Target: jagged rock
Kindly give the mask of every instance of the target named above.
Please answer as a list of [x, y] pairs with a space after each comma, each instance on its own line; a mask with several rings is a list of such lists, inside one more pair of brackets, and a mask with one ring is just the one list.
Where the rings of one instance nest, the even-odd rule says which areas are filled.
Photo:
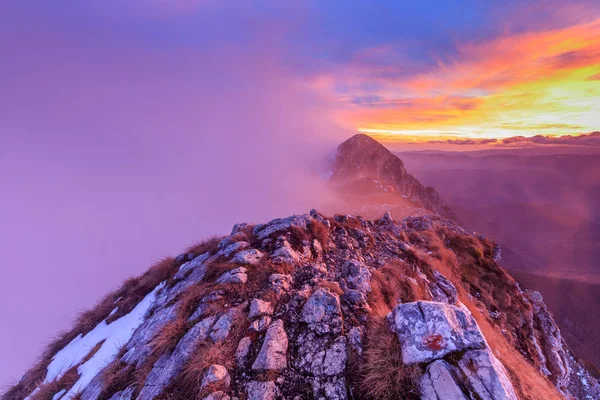
[[444, 275], [437, 271], [433, 271], [433, 275], [435, 280], [430, 288], [434, 292], [433, 288], [436, 288], [438, 290], [433, 294], [437, 293], [438, 298], [440, 299], [435, 301], [446, 302], [452, 304], [456, 304], [458, 299], [458, 295], [457, 291], [455, 287]]
[[137, 400], [151, 400], [160, 395], [167, 386], [178, 376], [198, 345], [207, 338], [209, 331], [215, 320], [214, 316], [205, 319], [199, 322], [186, 333], [171, 353], [162, 355], [156, 362], [147, 377], [143, 387], [138, 396]]
[[206, 252], [180, 266], [179, 271], [175, 274], [175, 279], [183, 279], [186, 273], [191, 270], [200, 266], [210, 257], [210, 252]]
[[249, 278], [246, 273], [247, 269], [243, 267], [238, 267], [222, 274], [216, 281], [217, 284], [233, 284], [238, 283], [245, 284]]
[[346, 280], [347, 284], [349, 288], [358, 290], [366, 294], [371, 291], [370, 281], [372, 275], [368, 267], [363, 263], [359, 261], [355, 260], [350, 260], [345, 263], [343, 269], [342, 275]]
[[391, 331], [396, 333], [400, 342], [403, 362], [407, 364], [426, 362], [441, 358], [452, 352], [473, 349], [482, 349], [486, 347], [485, 341], [473, 317], [466, 308], [437, 302], [419, 301], [397, 305], [388, 316]]
[[238, 367], [242, 367], [246, 364], [247, 358], [249, 354], [252, 343], [252, 339], [249, 337], [243, 337], [240, 341], [237, 347], [235, 355], [236, 360]]
[[453, 367], [444, 360], [437, 360], [428, 365], [426, 372], [422, 376], [420, 380], [421, 400], [438, 400], [442, 399], [453, 400], [470, 400], [463, 392], [456, 378], [457, 374], [456, 368]]
[[367, 301], [367, 296], [363, 292], [356, 290], [351, 289], [346, 291], [342, 297], [343, 301], [351, 306], [354, 311], [360, 311], [366, 313], [370, 312], [371, 309]]
[[309, 329], [313, 330], [321, 334], [332, 333], [341, 334], [343, 324], [339, 298], [337, 294], [331, 292], [325, 288], [318, 288], [311, 296], [303, 307], [301, 320], [309, 325]]
[[548, 311], [540, 293], [535, 291], [526, 291], [526, 295], [533, 307], [534, 314], [533, 317], [539, 328], [538, 330], [541, 343], [537, 344], [537, 339], [534, 335], [533, 340], [543, 352], [543, 358], [539, 361], [544, 361], [542, 365], [545, 365], [550, 374], [550, 378], [553, 383], [562, 390], [568, 386], [570, 370], [567, 355], [565, 354], [564, 345], [560, 332], [554, 320]]
[[262, 332], [266, 330], [270, 324], [271, 322], [271, 317], [269, 316], [263, 316], [258, 319], [252, 322], [249, 327], [249, 330], [256, 332]]
[[253, 319], [260, 316], [265, 315], [272, 315], [274, 310], [272, 304], [269, 302], [256, 298], [251, 301], [250, 306], [249, 315], [248, 313], [248, 318]]
[[240, 317], [243, 309], [247, 303], [246, 303], [234, 308], [232, 308], [220, 316], [214, 324], [210, 333], [210, 339], [214, 342], [218, 342], [226, 339], [229, 335], [231, 329], [235, 320]]
[[347, 336], [348, 344], [360, 355], [362, 355], [363, 349], [363, 338], [364, 334], [361, 327], [353, 327], [348, 331]]
[[231, 257], [230, 256], [238, 251], [249, 247], [251, 245], [247, 242], [243, 241], [239, 241], [239, 242], [232, 243], [226, 246], [223, 250], [223, 255], [227, 258]]
[[272, 288], [274, 292], [280, 295], [284, 293], [289, 291], [291, 286], [292, 281], [292, 277], [290, 275], [276, 274], [271, 274], [268, 279], [270, 287]]
[[277, 398], [278, 393], [276, 385], [273, 381], [268, 381], [264, 382], [260, 381], [252, 381], [247, 383], [246, 387], [247, 393], [247, 400], [273, 400]]
[[235, 255], [232, 259], [233, 263], [243, 264], [254, 265], [258, 264], [263, 255], [263, 253], [256, 249], [247, 249], [249, 250], [244, 250], [237, 253]]
[[229, 387], [231, 380], [228, 370], [224, 366], [215, 364], [209, 366], [206, 370], [202, 379], [201, 388], [205, 388], [209, 385], [218, 385], [221, 389], [226, 389]]
[[150, 342], [166, 324], [174, 320], [177, 317], [175, 304], [171, 306], [164, 308], [158, 310], [140, 326], [136, 330], [125, 348], [126, 351], [121, 360], [126, 363], [136, 365], [138, 368], [146, 359], [151, 351]]
[[473, 350], [467, 351], [459, 361], [459, 366], [461, 370], [466, 377], [471, 388], [478, 398], [484, 400], [518, 400], [512, 385], [503, 366], [487, 348], [486, 350]]
[[222, 391], [218, 391], [214, 392], [203, 398], [205, 399], [202, 400], [230, 400], [230, 396], [229, 396], [225, 393]]
[[292, 265], [298, 263], [300, 259], [300, 255], [294, 250], [292, 248], [287, 240], [283, 239], [278, 245], [278, 246], [272, 255], [274, 263], [286, 263]]
[[293, 227], [300, 228], [298, 229], [306, 230], [308, 225], [313, 218], [309, 215], [305, 214], [303, 215], [296, 215], [282, 219], [275, 219], [264, 225], [256, 225], [253, 232], [257, 236], [259, 240], [265, 239], [273, 234], [286, 231]]
[[274, 370], [276, 371], [285, 369], [287, 365], [287, 360], [288, 338], [284, 328], [284, 324], [283, 320], [277, 320], [270, 325], [265, 336], [264, 342], [258, 355], [252, 366], [252, 370]]

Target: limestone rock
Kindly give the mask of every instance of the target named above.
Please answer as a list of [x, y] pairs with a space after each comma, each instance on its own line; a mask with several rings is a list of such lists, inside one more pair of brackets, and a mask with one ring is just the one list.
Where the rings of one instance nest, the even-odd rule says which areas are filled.
[[272, 381], [268, 381], [264, 382], [260, 381], [251, 381], [246, 385], [247, 395], [247, 400], [276, 400], [278, 392], [275, 383]]
[[238, 241], [240, 242], [235, 242], [228, 245], [223, 249], [223, 255], [227, 258], [228, 258], [233, 254], [240, 250], [248, 248], [250, 245], [248, 242], [244, 241]]
[[459, 361], [459, 366], [462, 372], [467, 378], [469, 385], [478, 398], [485, 400], [517, 400], [512, 384], [503, 366], [487, 348], [486, 350], [473, 350], [467, 351]]
[[242, 368], [246, 363], [250, 350], [252, 343], [252, 339], [249, 337], [245, 337], [240, 340], [235, 353], [235, 356], [238, 367]]
[[290, 290], [292, 281], [292, 277], [290, 275], [276, 274], [271, 274], [268, 279], [270, 287], [278, 294], [280, 295]]
[[241, 311], [247, 303], [246, 303], [234, 308], [232, 308], [220, 316], [214, 324], [210, 333], [210, 339], [214, 342], [225, 340], [229, 335], [231, 329], [235, 320], [240, 317]]
[[207, 338], [209, 331], [215, 320], [214, 316], [205, 319], [199, 322], [187, 332], [170, 354], [166, 354], [160, 357], [156, 362], [147, 377], [143, 387], [138, 396], [137, 400], [151, 400], [160, 395], [163, 391], [174, 379], [182, 370], [185, 364], [190, 358], [199, 343], [203, 341]]
[[222, 389], [226, 389], [229, 387], [231, 380], [228, 370], [224, 366], [216, 364], [213, 364], [208, 367], [204, 374], [202, 379], [201, 388], [205, 388], [209, 385], [218, 385]]
[[225, 393], [222, 391], [218, 391], [214, 392], [203, 398], [205, 399], [202, 400], [230, 400], [230, 396], [229, 396]]
[[346, 280], [347, 284], [349, 288], [358, 290], [366, 294], [371, 291], [370, 283], [371, 277], [371, 273], [368, 267], [363, 263], [359, 261], [355, 260], [351, 260], [344, 263], [342, 275]]
[[231, 270], [222, 274], [216, 281], [217, 284], [233, 284], [237, 283], [246, 284], [248, 277], [246, 273], [247, 269], [243, 267], [239, 267]]
[[256, 298], [251, 301], [250, 306], [249, 315], [248, 313], [248, 318], [253, 319], [260, 316], [265, 315], [272, 315], [274, 310], [273, 305], [269, 302]]
[[209, 252], [205, 253], [189, 261], [180, 266], [179, 271], [175, 274], [175, 279], [183, 279], [183, 278], [187, 272], [202, 265], [210, 256]]
[[293, 227], [300, 228], [298, 229], [306, 230], [312, 219], [310, 215], [305, 214], [303, 215], [296, 215], [286, 218], [273, 220], [266, 224], [255, 226], [253, 233], [257, 236], [260, 241], [276, 233], [286, 231]]
[[310, 297], [304, 306], [302, 311], [301, 320], [309, 325], [309, 329], [321, 334], [332, 333], [341, 334], [343, 324], [339, 296], [325, 288], [318, 288]]
[[235, 255], [232, 259], [233, 263], [243, 264], [254, 265], [258, 264], [263, 255], [263, 253], [256, 249], [247, 249], [249, 250], [244, 250], [237, 253]]
[[271, 322], [271, 317], [266, 315], [257, 319], [250, 324], [249, 329], [250, 330], [256, 332], [264, 332], [269, 326]]
[[258, 355], [252, 366], [252, 370], [262, 370], [266, 371], [271, 370], [284, 370], [287, 366], [287, 360], [288, 338], [284, 328], [284, 324], [283, 320], [277, 320], [270, 325], [265, 336], [264, 342]]
[[473, 349], [484, 349], [487, 345], [473, 317], [466, 308], [443, 303], [420, 301], [397, 305], [388, 316], [388, 320], [391, 330], [397, 334], [401, 347], [403, 361], [407, 364], [426, 362], [441, 358], [452, 352]]
[[469, 398], [464, 394], [456, 377], [457, 373], [456, 369], [443, 360], [436, 360], [430, 364], [420, 380], [421, 400], [438, 400], [442, 399], [453, 400], [469, 400]]

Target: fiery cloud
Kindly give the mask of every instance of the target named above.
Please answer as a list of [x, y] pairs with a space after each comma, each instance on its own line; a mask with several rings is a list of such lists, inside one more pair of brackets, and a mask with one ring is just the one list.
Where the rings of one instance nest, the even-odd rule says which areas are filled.
[[[448, 61], [438, 61], [435, 67], [424, 72], [397, 78], [393, 73], [368, 75], [364, 73], [365, 67], [359, 62], [356, 73], [350, 65], [344, 77], [351, 89], [341, 98], [352, 105], [343, 116], [359, 130], [389, 141], [428, 140], [431, 136], [467, 138], [504, 138], [519, 135], [525, 136], [578, 134], [597, 130], [600, 123], [600, 18], [590, 22], [577, 24], [558, 29], [508, 35], [475, 43], [463, 43], [457, 46], [459, 52]], [[367, 82], [376, 90], [364, 90]]]

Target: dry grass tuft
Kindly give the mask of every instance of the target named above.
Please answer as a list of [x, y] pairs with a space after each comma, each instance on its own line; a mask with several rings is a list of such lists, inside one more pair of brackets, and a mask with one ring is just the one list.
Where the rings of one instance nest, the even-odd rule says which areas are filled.
[[322, 223], [318, 221], [314, 220], [309, 224], [308, 229], [309, 232], [312, 237], [320, 241], [324, 248], [329, 244], [330, 234], [329, 229]]
[[364, 398], [380, 400], [405, 399], [419, 399], [419, 379], [421, 375], [421, 370], [417, 365], [408, 366], [402, 363], [400, 345], [396, 336], [389, 330], [385, 318], [376, 316], [367, 323], [367, 331], [362, 363], [360, 367], [360, 382], [359, 389]]
[[64, 375], [58, 380], [43, 384], [39, 387], [39, 391], [30, 399], [35, 400], [51, 400], [55, 394], [59, 392], [64, 389], [68, 390], [76, 383], [79, 378], [79, 375], [77, 371], [77, 367], [75, 366], [66, 371]]
[[171, 351], [185, 334], [189, 328], [189, 324], [184, 318], [176, 318], [175, 320], [166, 324], [150, 343], [152, 347], [152, 352], [157, 358]]
[[398, 261], [389, 263], [381, 268], [373, 271], [372, 275], [371, 286], [372, 290], [368, 297], [368, 302], [375, 314], [382, 317], [386, 315], [401, 302], [406, 302], [429, 299], [424, 289], [421, 285], [414, 286], [407, 278], [414, 275], [414, 271], [405, 263]]
[[212, 255], [218, 251], [218, 244], [224, 237], [212, 236], [205, 240], [186, 249], [185, 253], [193, 253], [197, 255], [203, 254], [209, 251]]
[[124, 390], [131, 386], [134, 381], [134, 376], [135, 366], [116, 360], [103, 371], [104, 387], [98, 398], [100, 400], [108, 400], [116, 393]]

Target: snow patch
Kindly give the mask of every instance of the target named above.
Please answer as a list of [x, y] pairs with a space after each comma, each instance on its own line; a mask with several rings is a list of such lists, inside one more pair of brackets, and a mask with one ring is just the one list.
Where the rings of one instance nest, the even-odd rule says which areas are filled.
[[[89, 360], [78, 367], [79, 379], [69, 391], [60, 399], [65, 400], [70, 399], [85, 388], [94, 377], [115, 358], [120, 348], [128, 342], [136, 329], [144, 320], [147, 312], [155, 301], [156, 294], [166, 283], [162, 282], [150, 293], [129, 313], [109, 324], [105, 320], [101, 322], [91, 331], [84, 336], [80, 334], [54, 356], [47, 369], [47, 374], [44, 384], [61, 378], [67, 370], [81, 363], [93, 348], [104, 339], [104, 342], [98, 350]], [[111, 315], [117, 311], [118, 307], [112, 311]]]

